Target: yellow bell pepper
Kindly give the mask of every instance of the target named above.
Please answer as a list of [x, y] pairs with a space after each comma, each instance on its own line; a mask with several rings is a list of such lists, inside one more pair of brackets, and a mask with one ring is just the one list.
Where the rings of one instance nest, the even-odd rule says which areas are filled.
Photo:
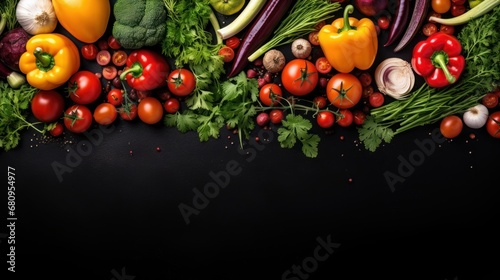
[[26, 43], [26, 51], [21, 56], [19, 62], [20, 71], [25, 74], [27, 82], [32, 86], [42, 90], [49, 90], [54, 89], [62, 85], [68, 81], [72, 75], [78, 71], [80, 67], [80, 56], [78, 48], [69, 38], [64, 35], [56, 33], [47, 33], [32, 36]]
[[70, 34], [78, 40], [85, 43], [94, 43], [103, 36], [108, 26], [108, 22], [111, 14], [111, 6], [110, 1], [106, 0], [52, 0], [54, 11], [59, 22]]
[[366, 70], [370, 68], [374, 62], [378, 51], [378, 39], [375, 25], [371, 19], [367, 18], [358, 19], [347, 16], [355, 10], [351, 4], [345, 7], [343, 18], [339, 18], [335, 20], [330, 24], [324, 25], [319, 32], [318, 37], [320, 47], [333, 68], [342, 73], [350, 73], [355, 67], [361, 70]]

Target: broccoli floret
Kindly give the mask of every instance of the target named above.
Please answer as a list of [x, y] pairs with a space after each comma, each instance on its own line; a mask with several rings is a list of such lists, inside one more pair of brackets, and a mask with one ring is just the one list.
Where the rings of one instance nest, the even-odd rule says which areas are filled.
[[112, 29], [112, 34], [121, 45], [127, 49], [138, 49], [147, 46], [153, 46], [161, 42], [166, 37], [166, 24], [167, 16], [166, 9], [162, 0], [117, 0], [113, 7], [113, 11], [115, 19]]

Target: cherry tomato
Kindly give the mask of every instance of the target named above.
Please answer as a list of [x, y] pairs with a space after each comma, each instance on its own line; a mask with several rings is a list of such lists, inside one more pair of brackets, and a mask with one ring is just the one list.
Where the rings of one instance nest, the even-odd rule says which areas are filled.
[[171, 98], [166, 99], [163, 105], [164, 108], [167, 113], [171, 113], [172, 114], [178, 112], [180, 108], [180, 103], [178, 99], [174, 97], [169, 97]]
[[389, 28], [390, 22], [389, 18], [387, 16], [383, 15], [381, 15], [377, 20], [377, 24], [379, 27], [379, 28], [384, 30], [388, 28]]
[[324, 109], [327, 105], [327, 99], [323, 96], [315, 96], [313, 99], [313, 103], [316, 107], [320, 109]]
[[218, 52], [219, 55], [223, 56], [223, 61], [226, 63], [231, 62], [234, 58], [235, 54], [234, 50], [230, 47], [226, 46], [224, 46], [220, 48]]
[[488, 133], [493, 137], [496, 138], [500, 138], [500, 111], [496, 111], [496, 112], [491, 113], [486, 124], [486, 128]]
[[455, 115], [451, 115], [443, 118], [440, 124], [440, 131], [443, 136], [449, 139], [455, 138], [456, 137], [462, 132], [463, 126], [463, 122], [461, 118]]
[[315, 65], [311, 61], [304, 59], [293, 59], [287, 62], [281, 73], [281, 80], [284, 87], [287, 91], [293, 95], [299, 96], [303, 96], [308, 94], [314, 90], [318, 84], [319, 76], [318, 72]]
[[75, 103], [84, 105], [92, 103], [98, 99], [102, 91], [102, 85], [100, 80], [93, 72], [86, 70], [80, 70], [71, 76], [69, 80], [67, 89], [70, 97]]
[[241, 43], [239, 38], [235, 36], [233, 36], [231, 37], [226, 39], [225, 44], [227, 46], [233, 49], [234, 50], [238, 48], [240, 44]]
[[363, 73], [359, 74], [358, 78], [360, 81], [362, 86], [365, 87], [370, 86], [372, 83], [372, 75], [368, 72], [361, 72]]
[[431, 0], [431, 6], [434, 11], [438, 13], [443, 14], [449, 11], [451, 7], [451, 0]]
[[97, 45], [99, 50], [108, 50], [110, 48], [108, 44], [107, 39], [102, 38], [97, 41]]
[[112, 63], [116, 66], [118, 67], [123, 66], [125, 65], [128, 57], [128, 54], [123, 50], [118, 50], [114, 52], [112, 56]]
[[464, 14], [467, 10], [466, 6], [463, 4], [453, 4], [451, 7], [450, 12], [453, 17], [455, 17]]
[[113, 65], [107, 65], [102, 68], [102, 76], [107, 80], [112, 80], [116, 77], [118, 72], [117, 68]]
[[120, 49], [121, 48], [122, 48], [121, 44], [119, 43], [113, 35], [110, 35], [107, 40], [107, 42], [110, 48], [116, 50]]
[[354, 118], [352, 111], [349, 109], [342, 109], [338, 112], [342, 115], [338, 118], [337, 123], [338, 125], [342, 127], [346, 127], [350, 126], [353, 122], [353, 118]]
[[100, 50], [97, 54], [96, 59], [97, 63], [102, 66], [104, 66], [110, 63], [111, 59], [111, 55], [109, 51], [107, 50]]
[[317, 124], [322, 128], [328, 128], [332, 127], [335, 122], [335, 115], [330, 111], [322, 111], [318, 113], [316, 117]]
[[76, 133], [82, 133], [88, 130], [93, 122], [93, 118], [92, 113], [88, 107], [84, 105], [76, 104], [67, 108], [64, 115], [64, 124], [66, 128], [71, 132]]
[[33, 114], [36, 119], [42, 122], [49, 123], [55, 121], [60, 118], [64, 111], [64, 99], [62, 95], [58, 92], [54, 90], [44, 91], [42, 90], [37, 92], [34, 96], [31, 101], [31, 110]]
[[107, 95], [107, 101], [111, 104], [115, 106], [120, 106], [123, 102], [124, 97], [123, 94], [124, 93], [123, 90], [115, 88], [109, 91]]
[[196, 84], [196, 79], [193, 73], [189, 70], [185, 68], [178, 68], [171, 71], [167, 79], [168, 81], [168, 88], [172, 94], [179, 96], [186, 96], [192, 93], [195, 88]]
[[326, 25], [326, 21], [324, 20], [323, 20], [319, 22], [314, 26], [314, 30], [316, 31], [320, 31], [323, 26]]
[[144, 123], [151, 124], [156, 124], [162, 119], [164, 111], [163, 107], [160, 101], [154, 97], [150, 96], [143, 99], [139, 102], [138, 109], [138, 116]]
[[422, 27], [422, 31], [425, 36], [430, 36], [437, 32], [437, 27], [435, 23], [429, 22], [423, 25], [425, 26]]
[[338, 73], [331, 77], [328, 83], [326, 90], [327, 96], [331, 104], [340, 109], [346, 109], [354, 107], [360, 100], [362, 96], [363, 92], [363, 88], [358, 78], [354, 75], [350, 73]]
[[284, 117], [284, 115], [283, 110], [279, 109], [274, 109], [269, 112], [270, 122], [274, 124], [278, 124], [281, 123]]
[[94, 44], [90, 43], [91, 44], [86, 44], [81, 47], [81, 54], [84, 59], [91, 60], [95, 60], [97, 56], [98, 51], [99, 51], [98, 47]]
[[323, 56], [316, 59], [316, 61], [315, 66], [319, 73], [324, 74], [325, 74], [329, 73], [332, 69], [333, 68], [327, 58]]
[[459, 5], [463, 5], [465, 4], [466, 0], [451, 0], [452, 4]]
[[279, 104], [279, 101], [283, 94], [281, 89], [278, 84], [272, 83], [268, 83], [261, 87], [259, 93], [259, 98], [262, 103], [267, 106], [274, 106]]
[[373, 92], [369, 97], [369, 103], [374, 109], [383, 105], [385, 100], [385, 96], [382, 93], [378, 92]]
[[120, 116], [123, 120], [130, 121], [134, 120], [137, 116], [138, 110], [137, 104], [135, 103], [129, 103], [123, 106], [118, 109], [118, 112]]
[[93, 117], [95, 121], [99, 124], [104, 125], [108, 125], [114, 122], [117, 118], [118, 114], [116, 107], [114, 105], [104, 102], [106, 103], [100, 103], [94, 110]]
[[364, 122], [366, 118], [366, 114], [362, 111], [358, 109], [354, 109], [352, 112], [353, 116], [353, 120], [354, 124], [358, 125], [362, 125]]
[[499, 96], [494, 93], [487, 93], [482, 99], [482, 104], [486, 106], [487, 108], [491, 109], [496, 107], [499, 103]]
[[455, 30], [454, 26], [450, 25], [447, 25], [441, 24], [439, 29], [439, 33], [440, 32], [450, 35], [453, 35]]
[[54, 127], [51, 129], [49, 131], [50, 134], [55, 137], [59, 136], [63, 133], [64, 129], [64, 127], [62, 123], [58, 122], [59, 123], [56, 123]]
[[309, 33], [308, 38], [309, 42], [313, 45], [315, 46], [319, 46], [319, 41], [318, 32], [320, 31], [313, 31]]

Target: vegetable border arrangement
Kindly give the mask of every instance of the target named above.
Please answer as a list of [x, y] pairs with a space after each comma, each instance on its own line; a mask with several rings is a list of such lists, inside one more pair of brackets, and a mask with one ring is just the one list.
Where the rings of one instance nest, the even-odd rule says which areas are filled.
[[[109, 125], [117, 121], [141, 121], [147, 124], [197, 133], [201, 142], [219, 138], [221, 129], [228, 128], [238, 132], [241, 148], [256, 127], [276, 128], [281, 148], [300, 147], [306, 157], [317, 157], [320, 139], [317, 130], [331, 131], [337, 127], [349, 127], [359, 134], [359, 139], [366, 149], [375, 152], [383, 142], [390, 143], [395, 136], [416, 127], [440, 122], [440, 132], [447, 138], [458, 137], [464, 125], [472, 129], [485, 129], [493, 138], [500, 138], [500, 87], [500, 0], [467, 1], [463, 0], [397, 0], [394, 11], [388, 12], [388, 1], [380, 1], [368, 8], [366, 2], [339, 0], [296, 0], [293, 5], [283, 0], [256, 0], [225, 2], [213, 0], [118, 0], [109, 2], [97, 0], [6, 0], [0, 6], [0, 146], [5, 152], [17, 147], [23, 130], [30, 128], [49, 137], [59, 137], [65, 131], [77, 134], [85, 132], [92, 124]], [[404, 49], [411, 51], [411, 58], [407, 61], [396, 56], [388, 57], [377, 65], [381, 47], [396, 53]], [[94, 74], [81, 66], [90, 63], [102, 70]], [[58, 22], [71, 36], [57, 33]], [[387, 41], [381, 42], [381, 34], [387, 35]]]

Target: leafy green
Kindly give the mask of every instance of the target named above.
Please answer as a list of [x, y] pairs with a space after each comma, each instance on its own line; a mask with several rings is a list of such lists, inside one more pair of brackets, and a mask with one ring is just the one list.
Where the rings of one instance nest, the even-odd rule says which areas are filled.
[[5, 18], [6, 22], [5, 28], [6, 26], [7, 30], [11, 30], [18, 26], [18, 23], [16, 15], [16, 7], [19, 0], [5, 0], [5, 4], [4, 2], [0, 7], [0, 12], [1, 18]]
[[395, 135], [416, 127], [434, 123], [449, 115], [461, 113], [477, 104], [482, 97], [496, 87], [500, 81], [500, 29], [500, 6], [497, 6], [490, 12], [480, 17], [470, 21], [462, 28], [457, 36], [462, 45], [466, 65], [460, 78], [456, 83], [443, 88], [432, 88], [425, 84], [413, 92], [408, 99], [394, 101], [380, 107], [372, 109], [362, 126], [358, 128], [359, 137], [367, 150], [375, 151], [382, 142], [389, 143]]
[[45, 132], [46, 127], [42, 130], [37, 128], [35, 125], [40, 123], [30, 123], [27, 119], [30, 101], [38, 90], [28, 84], [23, 84], [20, 88], [16, 89], [11, 88], [6, 82], [0, 80], [0, 147], [7, 151], [8, 151], [18, 146], [21, 137], [20, 132], [22, 130], [30, 127], [42, 133]]
[[315, 158], [318, 154], [318, 146], [320, 139], [318, 135], [308, 133], [312, 127], [310, 120], [304, 118], [300, 115], [288, 114], [285, 120], [282, 121], [282, 126], [278, 130], [278, 140], [282, 148], [290, 148], [294, 147], [298, 140], [302, 143], [302, 150], [304, 154], [308, 157]]

